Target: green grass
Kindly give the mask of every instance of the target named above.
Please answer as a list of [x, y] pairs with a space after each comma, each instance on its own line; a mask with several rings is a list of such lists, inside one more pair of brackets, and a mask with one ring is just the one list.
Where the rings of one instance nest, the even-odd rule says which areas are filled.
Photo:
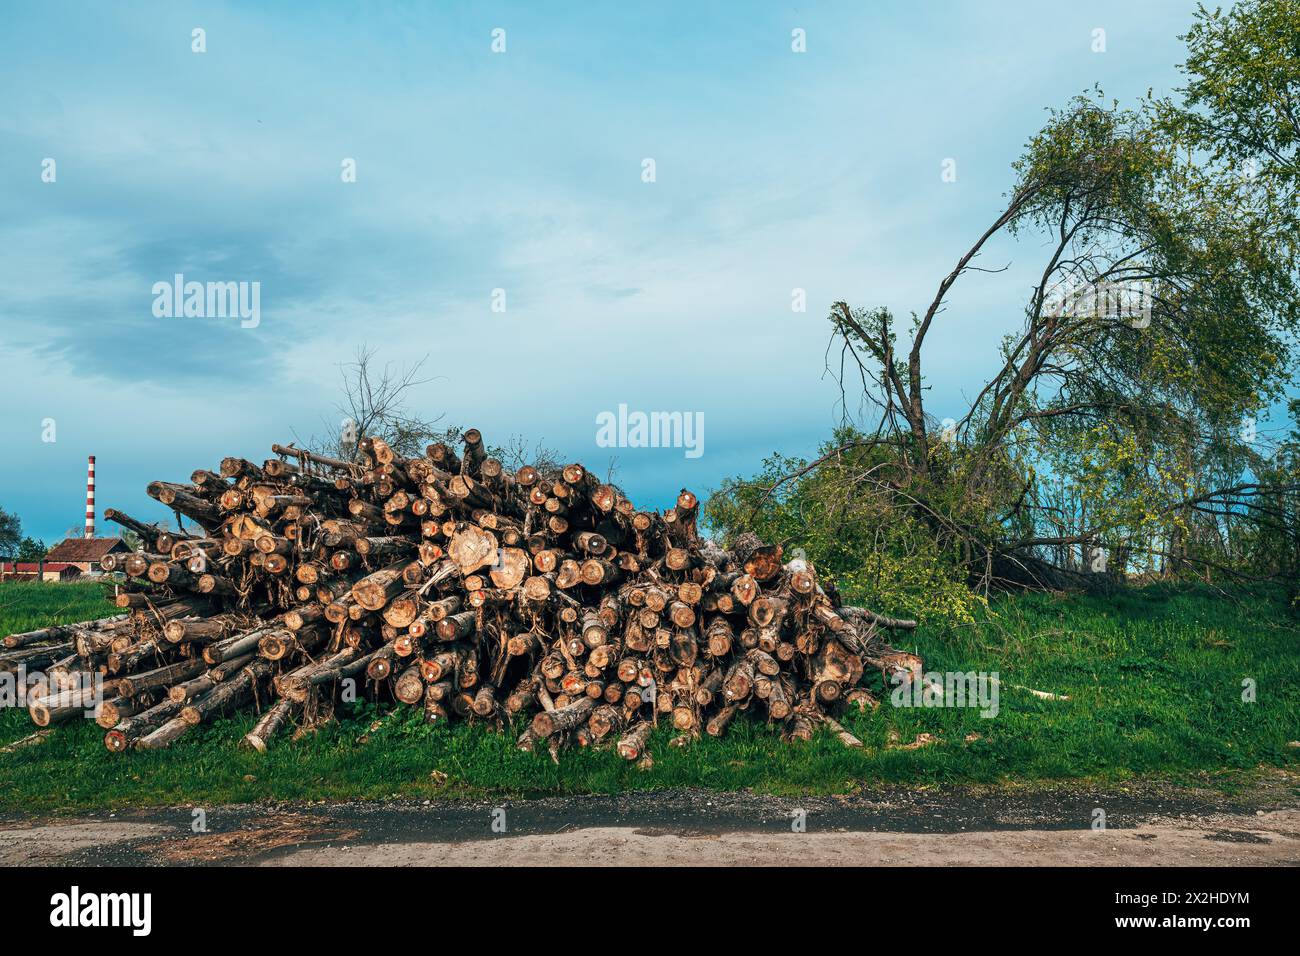
[[[996, 601], [990, 618], [974, 626], [928, 630], [900, 643], [925, 655], [928, 671], [998, 671], [1002, 682], [999, 716], [985, 720], [973, 709], [900, 709], [886, 702], [874, 713], [852, 714], [841, 721], [867, 745], [851, 751], [828, 735], [790, 746], [758, 720], [738, 720], [724, 739], [705, 738], [686, 749], [670, 748], [666, 729], [653, 738], [654, 767], [644, 771], [607, 751], [566, 751], [557, 767], [545, 752], [526, 754], [513, 750], [513, 737], [462, 724], [427, 727], [414, 709], [403, 708], [361, 742], [380, 710], [364, 704], [343, 711], [340, 721], [297, 743], [278, 739], [264, 756], [235, 746], [254, 720], [251, 715], [200, 729], [165, 751], [111, 756], [102, 746], [102, 731], [88, 720], [62, 726], [45, 744], [0, 756], [0, 809], [36, 813], [110, 807], [232, 801], [581, 793], [691, 786], [729, 790], [743, 788], [783, 794], [844, 792], [880, 784], [1025, 784], [1083, 778], [1107, 783], [1148, 776], [1225, 786], [1260, 766], [1295, 768], [1297, 751], [1287, 745], [1300, 735], [1300, 659], [1296, 627], [1280, 597], [1231, 599], [1205, 589], [1151, 587], [1110, 598], [1034, 595]], [[5, 584], [0, 585], [0, 633], [100, 614], [93, 589]], [[0, 711], [0, 744], [32, 732], [25, 712]], [[905, 743], [924, 731], [940, 738], [935, 745], [908, 752], [889, 746], [891, 731]], [[1009, 684], [1069, 695], [1069, 701], [1042, 700]], [[1256, 681], [1257, 702], [1242, 702], [1242, 680]]]
[[68, 623], [124, 613], [108, 603], [104, 585], [86, 582], [70, 583], [3, 581], [0, 585], [0, 636], [42, 628], [53, 623]]

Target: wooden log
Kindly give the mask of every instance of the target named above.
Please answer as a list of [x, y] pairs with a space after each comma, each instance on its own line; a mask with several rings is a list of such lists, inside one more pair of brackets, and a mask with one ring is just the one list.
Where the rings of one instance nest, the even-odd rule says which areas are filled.
[[296, 457], [302, 463], [308, 463], [315, 464], [340, 471], [350, 473], [355, 467], [352, 463], [342, 459], [326, 456], [289, 445], [272, 444], [272, 452], [278, 455]]
[[242, 740], [242, 745], [261, 753], [266, 752], [269, 741], [283, 731], [294, 713], [301, 708], [301, 704], [287, 698], [282, 698], [266, 711], [254, 727]]
[[106, 733], [104, 740], [106, 748], [112, 753], [123, 753], [133, 742], [177, 715], [183, 705], [178, 702], [166, 700], [123, 720]]
[[402, 577], [402, 572], [407, 562], [402, 561], [375, 572], [363, 578], [352, 586], [351, 595], [356, 604], [368, 611], [379, 611], [405, 587]]
[[238, 618], [232, 615], [220, 615], [208, 618], [190, 617], [167, 621], [163, 628], [164, 639], [171, 643], [208, 643], [228, 637]]
[[228, 713], [252, 699], [261, 680], [270, 674], [271, 666], [266, 660], [254, 659], [236, 674], [223, 681], [216, 687], [202, 696], [190, 701], [180, 710], [179, 718], [195, 726], [210, 717]]
[[209, 665], [216, 665], [226, 660], [257, 652], [263, 638], [278, 626], [274, 623], [260, 626], [207, 645], [202, 652], [203, 660]]
[[706, 723], [706, 731], [710, 736], [721, 737], [739, 709], [739, 704], [727, 704], [717, 711]]
[[653, 727], [649, 721], [641, 721], [629, 728], [617, 743], [617, 753], [626, 760], [636, 760], [642, 757], [651, 732]]
[[103, 511], [105, 519], [118, 524], [138, 534], [147, 546], [153, 546], [160, 535], [171, 534], [158, 525], [141, 522], [116, 509], [107, 508]]
[[310, 624], [324, 620], [325, 616], [325, 607], [318, 602], [313, 602], [301, 605], [286, 612], [283, 618], [284, 626], [292, 631], [298, 631]]
[[723, 681], [723, 692], [725, 699], [729, 702], [739, 702], [750, 696], [753, 687], [754, 673], [754, 666], [749, 660], [741, 658], [732, 663]]
[[278, 661], [303, 652], [313, 650], [323, 639], [323, 633], [313, 626], [293, 632], [287, 628], [269, 630], [257, 641], [257, 651], [262, 658], [272, 661]]
[[836, 737], [847, 747], [858, 749], [863, 748], [863, 744], [861, 740], [849, 732], [841, 725], [831, 717], [823, 715], [823, 721]]
[[147, 494], [177, 512], [206, 527], [214, 528], [219, 527], [223, 519], [220, 509], [216, 504], [198, 495], [193, 487], [166, 482], [155, 481], [149, 484], [146, 490]]
[[306, 701], [312, 687], [334, 680], [346, 675], [348, 666], [355, 664], [360, 658], [363, 667], [366, 662], [357, 648], [347, 647], [323, 660], [298, 669], [281, 678], [278, 689], [282, 695], [301, 703]]
[[102, 700], [95, 709], [95, 717], [97, 725], [105, 730], [109, 730], [131, 715], [145, 709], [142, 701], [137, 700], [123, 696], [119, 696], [106, 700]]
[[[414, 705], [420, 703], [426, 695], [426, 687], [419, 665], [413, 665], [402, 672], [394, 682], [393, 691], [395, 698], [403, 703]], [[450, 689], [450, 683], [448, 682], [444, 686]], [[437, 700], [443, 699], [440, 695]]]
[[167, 665], [141, 673], [124, 676], [119, 679], [118, 686], [121, 695], [129, 697], [135, 697], [144, 692], [156, 688], [169, 686], [174, 683], [190, 679], [202, 672], [207, 667], [202, 660], [189, 660]]
[[40, 728], [63, 722], [77, 716], [85, 716], [93, 712], [100, 697], [99, 687], [90, 686], [76, 689], [67, 690], [30, 700], [28, 704], [28, 712], [33, 722]]
[[586, 720], [594, 707], [594, 702], [585, 696], [564, 707], [551, 711], [543, 711], [535, 716], [531, 725], [534, 734], [539, 738], [545, 739], [553, 735], [574, 729]]
[[174, 717], [156, 729], [136, 740], [134, 745], [136, 749], [145, 750], [164, 749], [193, 728], [194, 724], [189, 723], [181, 717]]
[[77, 629], [92, 630], [112, 629], [128, 620], [128, 615], [118, 615], [67, 625], [56, 625], [32, 631], [7, 635], [3, 640], [3, 646], [7, 649], [17, 649], [40, 643], [66, 643], [67, 639], [73, 637]]

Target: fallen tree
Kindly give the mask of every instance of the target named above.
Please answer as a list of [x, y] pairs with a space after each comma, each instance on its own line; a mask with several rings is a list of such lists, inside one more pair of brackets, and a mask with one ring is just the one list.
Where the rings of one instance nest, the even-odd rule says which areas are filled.
[[[1300, 566], [1300, 402], [1289, 401], [1290, 435], [1267, 417], [1293, 392], [1300, 310], [1300, 175], [1293, 118], [1251, 104], [1300, 102], [1295, 38], [1300, 35], [1300, 9], [1293, 3], [1261, 2], [1238, 6], [1231, 15], [1200, 11], [1186, 70], [1194, 95], [1185, 103], [1149, 101], [1129, 110], [1099, 95], [1078, 97], [1051, 116], [1017, 161], [1007, 198], [907, 321], [886, 306], [831, 304], [828, 368], [839, 383], [845, 422], [811, 461], [774, 457], [759, 476], [734, 480], [709, 499], [711, 527], [789, 537], [847, 568], [886, 568], [886, 580], [918, 580], [913, 596], [930, 608], [934, 586], [946, 586], [959, 617], [971, 615], [956, 590], [1112, 588], [1132, 576], [1193, 576], [1206, 580], [1293, 581]], [[953, 388], [950, 365], [935, 376], [933, 346], [948, 336], [947, 359], [970, 346], [950, 313], [973, 275], [1008, 270], [1013, 262], [986, 263], [985, 255], [1019, 239], [1027, 294], [979, 310], [1004, 333], [989, 355], [988, 375]], [[808, 514], [826, 518], [822, 527], [809, 527]]]

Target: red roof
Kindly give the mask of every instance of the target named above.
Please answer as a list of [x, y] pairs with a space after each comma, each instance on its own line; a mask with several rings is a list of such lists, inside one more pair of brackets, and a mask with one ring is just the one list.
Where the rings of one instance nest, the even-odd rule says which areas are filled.
[[[6, 573], [21, 572], [38, 572], [42, 566], [36, 562], [18, 562], [15, 568], [14, 562], [4, 562], [0, 564], [0, 569]], [[42, 568], [46, 571], [62, 571], [69, 568], [80, 570], [76, 565], [64, 562], [45, 562]]]
[[58, 544], [46, 554], [47, 561], [55, 561], [96, 563], [109, 553], [129, 550], [122, 538], [68, 538]]

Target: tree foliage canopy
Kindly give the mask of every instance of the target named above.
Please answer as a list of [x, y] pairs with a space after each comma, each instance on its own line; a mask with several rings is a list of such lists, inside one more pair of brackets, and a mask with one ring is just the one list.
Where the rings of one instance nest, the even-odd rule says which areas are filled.
[[[1258, 432], [1256, 419], [1286, 396], [1293, 380], [1300, 315], [1300, 211], [1297, 207], [1297, 105], [1300, 101], [1300, 2], [1260, 0], [1224, 13], [1201, 10], [1187, 36], [1186, 86], [1180, 100], [1151, 98], [1127, 108], [1094, 90], [1053, 111], [1013, 167], [1014, 179], [1002, 210], [942, 280], [928, 306], [902, 331], [890, 309], [835, 303], [830, 313], [838, 376], [846, 401], [868, 410], [863, 423], [841, 429], [813, 464], [773, 459], [757, 479], [729, 481], [712, 502], [711, 516], [725, 533], [757, 521], [799, 542], [837, 528], [835, 545], [863, 574], [892, 562], [926, 570], [911, 577], [918, 588], [935, 588], [934, 574], [986, 590], [1007, 584], [1055, 586], [1115, 579], [1124, 572], [1294, 574], [1297, 562], [1296, 462]], [[926, 406], [925, 344], [943, 334], [952, 289], [969, 282], [990, 239], [1005, 232], [1039, 259], [1027, 300], [1008, 309], [1013, 330], [1000, 344], [1000, 365], [957, 420], [939, 424]]]

